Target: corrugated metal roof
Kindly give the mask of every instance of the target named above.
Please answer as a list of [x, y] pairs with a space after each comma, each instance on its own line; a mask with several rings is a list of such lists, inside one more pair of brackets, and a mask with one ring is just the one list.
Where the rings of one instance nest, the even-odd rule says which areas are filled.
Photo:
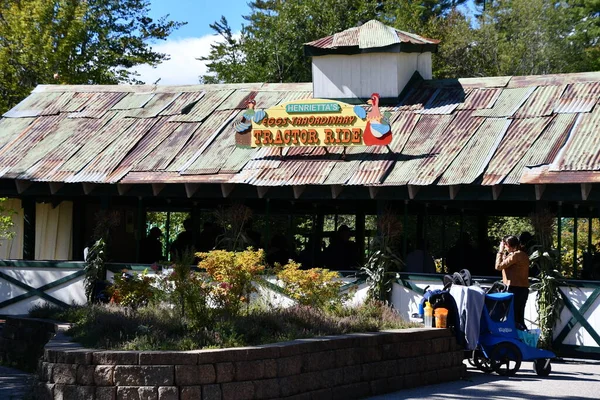
[[539, 136], [551, 119], [550, 117], [538, 117], [540, 118], [518, 119], [513, 120], [509, 128], [489, 163], [484, 175], [482, 185], [493, 185], [500, 184], [513, 167], [525, 154]]
[[600, 170], [600, 107], [596, 107], [592, 113], [584, 113], [580, 114], [568, 140], [563, 150], [559, 155], [557, 159], [551, 167], [550, 171], [575, 171], [596, 170]]
[[358, 27], [353, 27], [338, 33], [305, 44], [308, 46], [321, 49], [331, 49], [345, 47], [357, 47], [360, 49], [366, 49], [381, 48], [400, 43], [407, 43], [420, 45], [429, 44], [438, 44], [440, 40], [431, 39], [412, 33], [401, 31], [386, 25], [376, 20], [371, 20]]
[[[359, 27], [358, 31], [358, 47], [361, 49], [365, 49], [389, 46], [395, 44], [400, 43], [400, 38], [394, 28], [385, 25], [379, 21], [371, 20]], [[335, 34], [334, 36], [334, 43], [335, 41]]]
[[519, 184], [522, 174], [526, 167], [534, 167], [540, 165], [551, 163], [555, 158], [559, 150], [564, 144], [575, 121], [576, 114], [559, 114], [554, 117], [552, 121], [529, 149], [526, 155], [522, 157], [512, 170], [510, 174], [504, 179], [503, 183], [508, 184]]
[[551, 115], [557, 98], [564, 92], [566, 85], [559, 85], [555, 86], [544, 86], [538, 87], [528, 99], [513, 116], [515, 118], [525, 118], [547, 116]]
[[434, 146], [454, 117], [454, 115], [422, 115], [415, 127], [410, 137], [401, 153], [397, 155], [397, 160], [393, 168], [385, 180], [385, 185], [405, 185], [413, 178], [426, 158], [436, 157], [432, 152]]
[[496, 150], [510, 124], [510, 120], [498, 118], [486, 118], [484, 122], [479, 128], [441, 177], [438, 184], [441, 185], [450, 185], [471, 184], [482, 174]]
[[590, 112], [600, 97], [600, 82], [591, 82], [589, 83], [580, 83], [570, 84], [556, 103], [554, 108], [554, 112], [559, 113], [579, 113]]
[[485, 118], [472, 117], [472, 111], [463, 111], [458, 113], [454, 119], [442, 133], [438, 134], [438, 139], [431, 151], [432, 157], [425, 158], [421, 163], [413, 178], [409, 182], [409, 184], [418, 185], [429, 185], [433, 184], [435, 180], [439, 178], [461, 151], [483, 122]]
[[397, 107], [382, 107], [381, 111], [390, 111], [393, 136], [389, 148], [347, 147], [345, 159], [341, 158], [342, 148], [270, 148], [252, 149], [236, 148], [231, 124], [245, 108], [247, 98], [256, 98], [260, 109], [293, 100], [311, 97], [310, 84], [255, 84], [175, 86], [41, 86], [28, 98], [7, 114], [13, 117], [0, 119], [0, 178], [58, 182], [148, 183], [181, 182], [243, 183], [262, 186], [295, 185], [454, 185], [480, 183], [486, 185], [555, 180], [559, 182], [586, 179], [595, 182], [594, 171], [600, 171], [600, 105], [600, 72], [536, 77], [504, 77], [415, 82]]
[[496, 101], [492, 108], [480, 109], [475, 112], [474, 116], [491, 117], [510, 117], [521, 107], [537, 87], [527, 87], [521, 88], [503, 89], [499, 97]]

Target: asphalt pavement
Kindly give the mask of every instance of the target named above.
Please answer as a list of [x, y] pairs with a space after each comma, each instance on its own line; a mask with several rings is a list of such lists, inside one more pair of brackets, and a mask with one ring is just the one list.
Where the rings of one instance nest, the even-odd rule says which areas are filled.
[[486, 374], [468, 365], [466, 378], [458, 381], [405, 390], [389, 394], [369, 398], [370, 400], [413, 399], [417, 400], [430, 399], [441, 399], [445, 400], [458, 399], [490, 399], [495, 400], [518, 399], [536, 400], [555, 399], [567, 400], [584, 399], [600, 399], [600, 362], [573, 360], [566, 360], [562, 362], [552, 362], [552, 373], [547, 377], [539, 377], [534, 373], [531, 362], [523, 362], [519, 371], [514, 377], [508, 378], [502, 377], [495, 374]]
[[0, 366], [0, 399], [5, 400], [21, 400], [30, 396], [31, 392], [31, 385], [32, 375], [15, 369], [2, 366]]

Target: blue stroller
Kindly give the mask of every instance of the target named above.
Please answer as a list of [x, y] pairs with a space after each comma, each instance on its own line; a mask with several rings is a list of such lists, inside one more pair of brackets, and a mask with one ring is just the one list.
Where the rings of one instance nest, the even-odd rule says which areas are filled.
[[495, 372], [504, 376], [513, 376], [518, 372], [522, 361], [533, 361], [534, 370], [538, 376], [548, 376], [551, 371], [550, 359], [555, 358], [555, 353], [528, 345], [521, 339], [515, 323], [514, 314], [513, 293], [491, 293], [485, 294], [485, 304], [482, 312], [480, 326], [480, 334], [477, 348], [473, 352], [471, 363], [479, 369], [487, 373]]

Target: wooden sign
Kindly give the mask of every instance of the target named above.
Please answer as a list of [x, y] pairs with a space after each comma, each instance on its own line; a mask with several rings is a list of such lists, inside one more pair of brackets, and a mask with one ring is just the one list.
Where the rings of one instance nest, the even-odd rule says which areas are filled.
[[307, 146], [358, 146], [389, 145], [392, 138], [391, 128], [389, 119], [390, 112], [381, 113], [379, 109], [379, 95], [374, 93], [368, 101], [371, 106], [369, 110], [362, 106], [355, 106], [333, 100], [317, 99], [299, 100], [281, 104], [266, 110], [255, 110], [256, 101], [251, 100], [247, 103], [248, 108], [243, 114], [241, 120], [235, 122], [234, 127], [236, 134], [236, 145], [246, 147], [284, 147]]

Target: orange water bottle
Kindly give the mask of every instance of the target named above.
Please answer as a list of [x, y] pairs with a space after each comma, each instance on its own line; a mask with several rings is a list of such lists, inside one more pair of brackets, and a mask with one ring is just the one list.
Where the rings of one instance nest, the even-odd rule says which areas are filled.
[[426, 302], [425, 304], [424, 313], [424, 326], [428, 328], [432, 328], [433, 326], [433, 309], [431, 306], [430, 302]]

